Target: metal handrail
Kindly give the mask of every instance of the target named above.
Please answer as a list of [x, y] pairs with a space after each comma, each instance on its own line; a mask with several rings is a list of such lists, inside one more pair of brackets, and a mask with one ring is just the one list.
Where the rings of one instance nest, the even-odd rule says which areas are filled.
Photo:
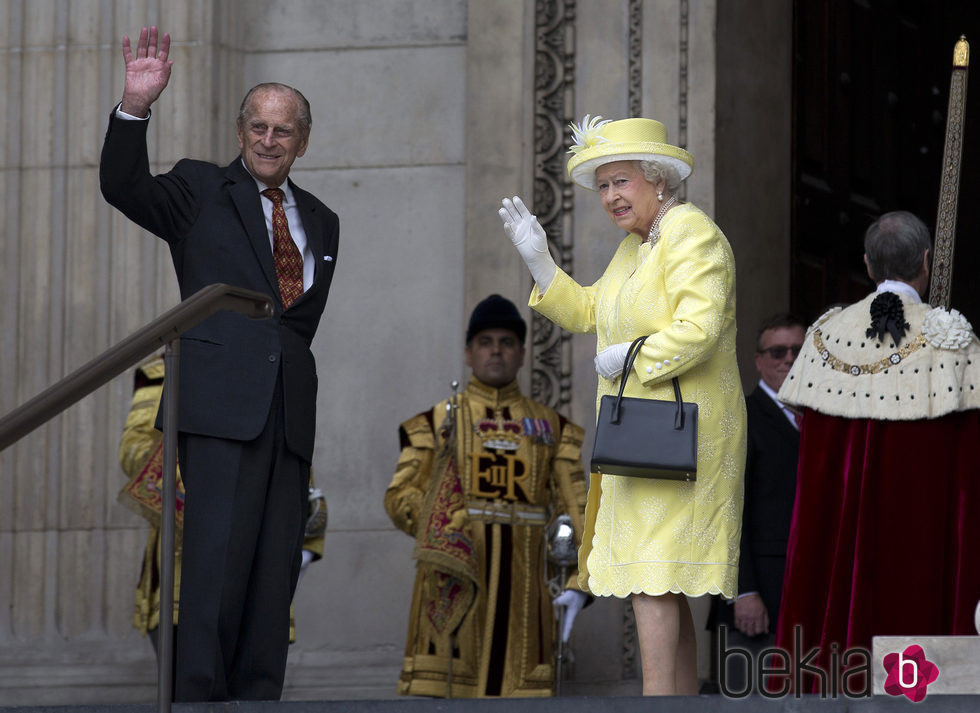
[[261, 293], [223, 284], [214, 284], [202, 289], [172, 309], [120, 342], [40, 394], [0, 419], [0, 452], [62, 411], [155, 351], [161, 348], [210, 315], [221, 310], [237, 311], [257, 319], [273, 317], [275, 313], [274, 303], [270, 297]]
[[167, 713], [172, 709], [173, 661], [173, 593], [175, 574], [176, 486], [177, 384], [179, 380], [179, 336], [217, 311], [226, 310], [238, 312], [254, 319], [272, 318], [275, 314], [275, 306], [271, 298], [261, 293], [224, 284], [214, 284], [202, 289], [175, 307], [0, 419], [0, 452], [12, 444], [150, 354], [165, 346], [164, 412], [163, 417], [163, 499], [161, 517], [161, 576], [158, 665], [158, 712]]

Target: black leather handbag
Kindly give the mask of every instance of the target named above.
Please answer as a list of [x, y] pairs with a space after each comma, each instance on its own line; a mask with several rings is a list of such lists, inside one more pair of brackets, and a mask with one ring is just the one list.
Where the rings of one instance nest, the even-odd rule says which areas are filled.
[[595, 473], [690, 481], [696, 481], [697, 460], [698, 404], [683, 402], [677, 377], [673, 378], [675, 401], [664, 401], [623, 396], [626, 381], [630, 374], [635, 359], [646, 337], [637, 339], [632, 343], [626, 357], [618, 396], [606, 395], [601, 398], [590, 470]]

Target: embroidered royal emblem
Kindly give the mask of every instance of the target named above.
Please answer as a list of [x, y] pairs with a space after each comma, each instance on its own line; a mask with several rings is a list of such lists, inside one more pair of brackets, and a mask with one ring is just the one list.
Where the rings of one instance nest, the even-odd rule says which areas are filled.
[[523, 430], [521, 423], [510, 419], [506, 419], [500, 411], [496, 411], [491, 418], [485, 418], [474, 423], [474, 430], [486, 450], [503, 450], [516, 451], [520, 446]]

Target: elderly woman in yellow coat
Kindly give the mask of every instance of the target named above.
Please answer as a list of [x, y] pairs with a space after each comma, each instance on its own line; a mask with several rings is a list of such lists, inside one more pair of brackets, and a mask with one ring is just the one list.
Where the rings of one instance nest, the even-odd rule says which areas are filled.
[[[665, 125], [649, 119], [601, 121], [587, 117], [572, 130], [576, 141], [567, 167], [574, 183], [596, 192], [613, 223], [626, 233], [602, 276], [591, 286], [581, 286], [553, 263], [544, 231], [518, 197], [504, 200], [500, 213], [506, 231], [524, 259], [535, 281], [529, 305], [558, 325], [573, 332], [597, 334], [598, 398], [618, 392], [620, 380], [627, 377], [626, 396], [673, 401], [672, 377], [678, 378], [683, 398], [700, 406], [696, 482], [592, 474], [588, 497], [585, 534], [579, 554], [580, 585], [598, 596], [632, 597], [637, 624], [645, 694], [697, 694], [697, 664], [693, 621], [687, 598], [716, 593], [730, 599], [736, 595], [747, 419], [736, 359], [735, 269], [732, 251], [719, 227], [696, 206], [678, 200], [677, 189], [694, 167], [689, 152], [668, 144]], [[649, 334], [629, 374], [621, 374], [630, 342]]]

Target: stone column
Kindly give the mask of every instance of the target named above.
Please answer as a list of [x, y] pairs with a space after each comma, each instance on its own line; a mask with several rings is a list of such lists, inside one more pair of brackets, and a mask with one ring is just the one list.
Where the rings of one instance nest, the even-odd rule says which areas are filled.
[[[535, 0], [503, 0], [496, 2], [469, 0], [467, 22], [468, 30], [466, 76], [466, 157], [465, 250], [462, 268], [465, 276], [464, 321], [476, 305], [489, 294], [498, 293], [515, 302], [528, 323], [532, 317], [526, 305], [531, 283], [526, 267], [503, 231], [497, 212], [504, 197], [522, 196], [532, 208], [535, 104], [534, 99], [534, 42]], [[529, 391], [530, 369], [524, 368], [519, 378], [523, 389]]]
[[[99, 191], [98, 162], [107, 119], [123, 88], [122, 34], [138, 35], [142, 23], [157, 23], [172, 33], [175, 71], [171, 84], [154, 109], [149, 141], [152, 169], [165, 170], [181, 155], [212, 156], [213, 85], [224, 83], [213, 67], [213, 19], [225, 2], [74, 3], [13, 1], [4, 3], [0, 20], [0, 92], [4, 97], [6, 131], [0, 141], [0, 192], [3, 196], [4, 239], [0, 245], [0, 275], [4, 308], [0, 313], [0, 411], [12, 410], [178, 302], [168, 250], [162, 242], [140, 231], [105, 203]], [[116, 494], [125, 481], [115, 453], [132, 392], [131, 374], [122, 375], [0, 454], [0, 704], [109, 702], [153, 699], [156, 679], [151, 645], [131, 629], [133, 598], [145, 536], [145, 521], [116, 503]]]

